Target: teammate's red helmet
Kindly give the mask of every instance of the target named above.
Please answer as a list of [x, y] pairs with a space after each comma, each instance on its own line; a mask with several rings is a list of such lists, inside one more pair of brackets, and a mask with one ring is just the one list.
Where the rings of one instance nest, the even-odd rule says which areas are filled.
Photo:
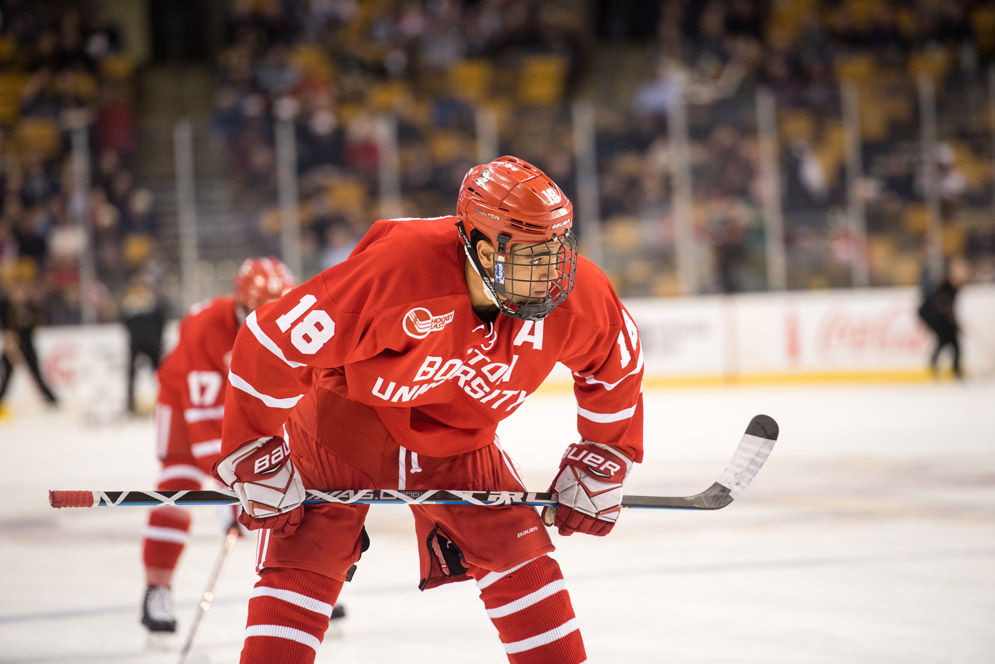
[[296, 281], [290, 270], [277, 257], [248, 258], [241, 265], [234, 280], [234, 296], [236, 301], [244, 305], [249, 311], [253, 311], [260, 306], [269, 302], [274, 301], [296, 286]]
[[[460, 221], [460, 231], [469, 256], [503, 312], [513, 317], [537, 320], [543, 317], [564, 300], [573, 288], [577, 262], [576, 240], [571, 231], [573, 220], [572, 204], [556, 183], [534, 165], [513, 156], [503, 156], [489, 163], [474, 167], [465, 176], [460, 188], [457, 204], [457, 215]], [[507, 293], [505, 281], [505, 261], [511, 258], [513, 245], [544, 245], [555, 253], [555, 277], [542, 299], [516, 303], [497, 295]], [[483, 270], [470, 237], [474, 229], [484, 235], [497, 250], [498, 262], [493, 278]], [[514, 253], [521, 255], [522, 249], [516, 248]]]

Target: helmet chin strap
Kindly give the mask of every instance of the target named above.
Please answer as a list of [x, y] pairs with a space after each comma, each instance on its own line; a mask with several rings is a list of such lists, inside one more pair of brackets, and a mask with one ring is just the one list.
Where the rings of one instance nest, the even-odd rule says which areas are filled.
[[490, 283], [489, 277], [481, 271], [481, 267], [478, 266], [478, 259], [472, 255], [466, 243], [464, 241], [464, 251], [467, 256], [468, 261], [474, 271], [481, 279], [481, 288], [482, 292], [487, 299], [496, 306], [500, 308], [501, 306], [493, 289]]

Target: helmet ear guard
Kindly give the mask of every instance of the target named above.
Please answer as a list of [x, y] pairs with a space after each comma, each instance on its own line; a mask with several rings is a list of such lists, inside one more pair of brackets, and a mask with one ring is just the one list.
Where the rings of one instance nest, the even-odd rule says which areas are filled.
[[[457, 202], [458, 230], [469, 260], [484, 282], [485, 292], [507, 316], [537, 321], [547, 315], [566, 298], [574, 286], [578, 251], [575, 237], [570, 231], [573, 219], [572, 204], [555, 183], [538, 168], [516, 157], [505, 156], [470, 170], [464, 178]], [[480, 239], [487, 239], [496, 251], [492, 275], [482, 264], [476, 248]], [[514, 285], [530, 290], [513, 298]], [[528, 279], [522, 276], [527, 266], [532, 266]], [[541, 296], [531, 297], [532, 291], [542, 292]], [[512, 284], [512, 273], [517, 275]]]

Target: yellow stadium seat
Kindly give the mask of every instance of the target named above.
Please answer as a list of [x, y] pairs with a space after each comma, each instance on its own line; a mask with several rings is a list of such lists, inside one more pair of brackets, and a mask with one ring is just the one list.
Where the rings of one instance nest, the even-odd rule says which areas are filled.
[[482, 59], [470, 59], [455, 62], [448, 70], [448, 77], [451, 91], [456, 96], [474, 101], [482, 101], [490, 97], [490, 87], [494, 72], [492, 65], [489, 61]]
[[47, 157], [53, 156], [60, 148], [61, 138], [59, 129], [55, 122], [46, 118], [24, 118], [17, 125], [15, 131], [15, 137], [19, 151], [23, 153], [29, 151], [36, 151]]
[[28, 75], [20, 73], [0, 73], [0, 125], [8, 126], [13, 124], [18, 120], [20, 113], [21, 92], [29, 79]]
[[962, 255], [966, 241], [966, 233], [963, 227], [951, 225], [945, 225], [941, 231], [941, 245], [944, 255]]
[[835, 71], [837, 76], [840, 80], [853, 82], [859, 84], [867, 84], [873, 81], [876, 74], [876, 69], [873, 56], [865, 54], [851, 55], [838, 58], [835, 64]]
[[400, 81], [393, 81], [391, 82], [380, 83], [370, 87], [367, 92], [367, 101], [372, 108], [380, 110], [394, 110], [399, 108], [402, 104], [410, 95], [406, 84]]
[[916, 232], [925, 232], [929, 226], [930, 214], [926, 205], [919, 203], [908, 205], [903, 216], [903, 225], [906, 230]]
[[151, 236], [144, 234], [131, 234], [125, 237], [123, 247], [123, 254], [126, 264], [130, 267], [135, 267], [143, 263], [149, 256], [152, 250], [153, 242]]
[[133, 58], [126, 54], [110, 54], [103, 59], [100, 63], [100, 73], [103, 78], [114, 81], [126, 81], [132, 78], [135, 70], [136, 64]]
[[951, 53], [944, 49], [932, 49], [932, 50], [913, 53], [910, 57], [909, 69], [912, 74], [917, 77], [924, 75], [928, 76], [936, 80], [943, 78], [951, 68], [952, 64], [952, 58]]
[[367, 202], [367, 194], [366, 189], [361, 180], [351, 177], [337, 177], [330, 184], [325, 191], [326, 202], [330, 208], [336, 212], [346, 212], [363, 213]]
[[14, 37], [10, 35], [0, 35], [0, 62], [7, 63], [11, 62], [16, 58], [17, 52], [17, 43]]
[[815, 120], [811, 111], [800, 109], [786, 109], [779, 114], [780, 135], [783, 141], [788, 142], [796, 140], [803, 140], [810, 143], [814, 140], [815, 124]]
[[562, 99], [565, 86], [568, 64], [566, 57], [557, 55], [539, 55], [526, 58], [518, 72], [517, 97], [520, 103], [544, 106], [558, 104]]
[[970, 19], [975, 39], [982, 51], [988, 54], [995, 54], [995, 6], [988, 4], [977, 7], [971, 14]]

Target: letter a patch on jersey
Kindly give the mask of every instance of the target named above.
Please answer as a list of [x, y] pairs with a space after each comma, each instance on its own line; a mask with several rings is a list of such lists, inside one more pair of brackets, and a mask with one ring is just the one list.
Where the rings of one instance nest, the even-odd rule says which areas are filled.
[[408, 311], [404, 316], [402, 322], [402, 326], [405, 333], [409, 336], [416, 339], [423, 339], [433, 332], [441, 330], [454, 319], [454, 311], [438, 316], [433, 315], [429, 310], [421, 307], [417, 307]]

